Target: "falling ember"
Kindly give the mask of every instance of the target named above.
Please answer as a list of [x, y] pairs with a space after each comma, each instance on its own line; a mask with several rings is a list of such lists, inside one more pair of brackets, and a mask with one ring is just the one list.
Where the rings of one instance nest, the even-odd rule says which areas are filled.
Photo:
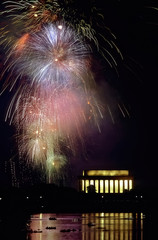
[[63, 29], [62, 25], [58, 25], [58, 27], [61, 31], [62, 27]]

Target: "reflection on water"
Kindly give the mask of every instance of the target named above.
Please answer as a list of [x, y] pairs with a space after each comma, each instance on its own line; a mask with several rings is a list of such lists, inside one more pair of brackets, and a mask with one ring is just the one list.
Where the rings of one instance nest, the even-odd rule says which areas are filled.
[[[85, 219], [83, 221], [83, 240], [117, 240], [129, 240], [136, 239], [143, 240], [143, 214], [123, 213], [90, 213], [92, 214], [87, 214], [85, 215]], [[87, 222], [88, 222], [91, 221], [94, 223], [95, 227], [90, 229], [90, 231], [85, 228], [85, 225], [87, 228]]]
[[[27, 240], [65, 240], [67, 239], [71, 240], [143, 240], [143, 222], [144, 218], [143, 213], [95, 213], [73, 214], [46, 214], [42, 213], [40, 214], [36, 214], [31, 216], [30, 221], [28, 225], [28, 229]], [[52, 218], [52, 220], [49, 219]]]

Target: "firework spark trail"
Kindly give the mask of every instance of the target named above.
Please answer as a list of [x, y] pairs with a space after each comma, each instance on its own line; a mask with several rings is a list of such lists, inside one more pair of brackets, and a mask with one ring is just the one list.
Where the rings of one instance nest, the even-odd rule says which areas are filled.
[[58, 18], [57, 14], [58, 14], [63, 11], [64, 11], [56, 0], [53, 0], [50, 4], [45, 1], [31, 0], [33, 1], [27, 0], [23, 0], [19, 1], [6, 1], [3, 3], [6, 9], [2, 12], [3, 16], [4, 14], [11, 18], [14, 25], [16, 25], [20, 23], [23, 24], [24, 31], [26, 32], [35, 31], [35, 32], [41, 29], [41, 25], [44, 23], [52, 22], [56, 20]]

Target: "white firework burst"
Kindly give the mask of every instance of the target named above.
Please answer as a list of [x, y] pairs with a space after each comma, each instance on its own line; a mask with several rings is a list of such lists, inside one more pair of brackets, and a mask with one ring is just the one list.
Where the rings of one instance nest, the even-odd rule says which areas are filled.
[[90, 55], [91, 51], [89, 45], [87, 45], [77, 33], [63, 22], [57, 22], [54, 24], [50, 24], [46, 26], [39, 32], [30, 34], [26, 34], [18, 40], [11, 51], [8, 59], [10, 62], [7, 67], [12, 69], [17, 76], [22, 77], [27, 76], [31, 81], [32, 86], [34, 83], [43, 87], [63, 88], [63, 87], [76, 86], [81, 84], [85, 84], [85, 76], [91, 75], [88, 67], [90, 60]]

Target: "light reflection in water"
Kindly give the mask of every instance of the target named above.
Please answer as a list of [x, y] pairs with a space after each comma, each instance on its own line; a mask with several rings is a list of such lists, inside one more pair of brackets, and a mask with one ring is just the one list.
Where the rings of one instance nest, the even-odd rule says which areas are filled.
[[[34, 231], [37, 231], [37, 233], [33, 232], [27, 234], [27, 240], [63, 240], [67, 239], [71, 240], [136, 240], [143, 240], [143, 213], [95, 213], [73, 214], [47, 214], [42, 213], [36, 214], [31, 216], [29, 228]], [[54, 217], [56, 220], [50, 220], [49, 217]], [[53, 227], [53, 229], [46, 229], [49, 227]]]

